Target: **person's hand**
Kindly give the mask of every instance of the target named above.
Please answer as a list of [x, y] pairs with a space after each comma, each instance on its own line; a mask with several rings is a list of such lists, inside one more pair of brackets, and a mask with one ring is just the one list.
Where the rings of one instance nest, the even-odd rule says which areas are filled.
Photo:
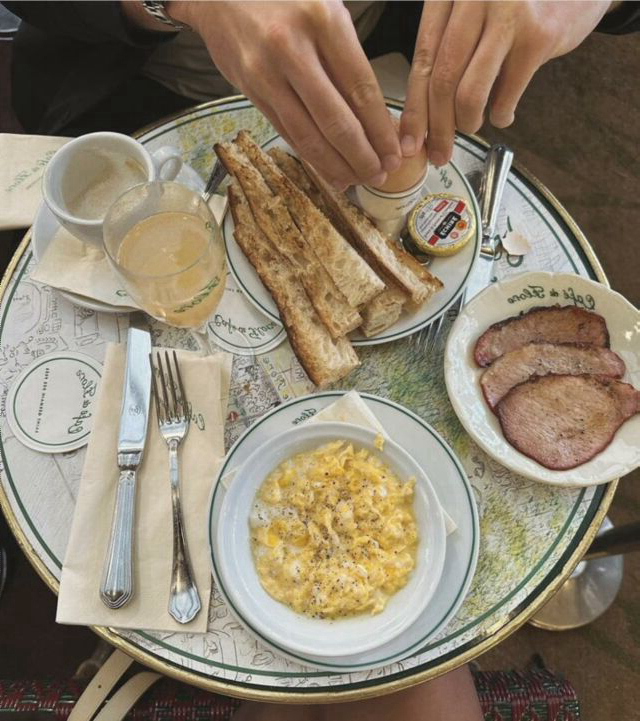
[[488, 105], [490, 122], [498, 128], [512, 124], [518, 101], [537, 69], [549, 59], [562, 55], [577, 47], [594, 28], [610, 6], [611, 2], [556, 2], [529, 0], [513, 2], [433, 2], [425, 0], [407, 90], [405, 106], [401, 119], [400, 134], [404, 156], [413, 155], [421, 146], [426, 134], [430, 162], [438, 166], [448, 161], [452, 153], [455, 129], [472, 134], [482, 126], [485, 110]]
[[381, 185], [388, 173], [400, 165], [401, 153], [397, 132], [393, 127], [374, 73], [361, 47], [348, 12], [340, 2], [328, 0], [304, 2], [171, 2], [167, 8], [172, 16], [187, 23], [202, 37], [215, 64], [225, 78], [241, 90], [260, 109], [295, 150], [328, 180], [341, 189], [357, 181]]

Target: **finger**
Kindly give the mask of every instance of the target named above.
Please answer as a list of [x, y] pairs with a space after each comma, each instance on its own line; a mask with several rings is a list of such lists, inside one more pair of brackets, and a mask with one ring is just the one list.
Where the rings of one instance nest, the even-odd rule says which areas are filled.
[[393, 172], [399, 167], [401, 160], [401, 151], [398, 135], [386, 106], [379, 84], [371, 66], [360, 44], [353, 23], [349, 21], [340, 25], [328, 44], [325, 36], [321, 42], [320, 50], [323, 63], [335, 85], [356, 118], [360, 123], [368, 140], [377, 156], [384, 171]]
[[495, 126], [500, 128], [509, 126], [514, 120], [516, 106], [534, 74], [542, 64], [543, 60], [541, 55], [533, 49], [520, 47], [511, 51], [504, 62], [493, 89], [490, 104], [490, 122]]
[[280, 121], [278, 116], [274, 109], [257, 98], [250, 98], [255, 107], [260, 111], [271, 124], [279, 136], [283, 138], [292, 148], [293, 146], [287, 131]]
[[439, 47], [429, 86], [429, 114], [428, 153], [430, 162], [437, 166], [443, 165], [451, 158], [455, 133], [455, 97], [459, 83], [476, 48], [483, 28], [484, 8], [482, 3], [464, 2], [454, 4], [443, 38]]
[[317, 169], [320, 174], [337, 189], [342, 190], [358, 181], [353, 170], [327, 142], [302, 104], [300, 99], [289, 85], [282, 82], [280, 76], [262, 75], [261, 93], [245, 92], [243, 88], [239, 87], [271, 123], [279, 134], [299, 156], [306, 160]]
[[[296, 63], [296, 67], [289, 71], [289, 79], [293, 89], [330, 146], [336, 151], [353, 170], [353, 174], [358, 181], [375, 185], [382, 184], [386, 178], [380, 158], [367, 136], [363, 126], [333, 82], [317, 56], [313, 56], [311, 52], [306, 52], [306, 64]], [[380, 95], [383, 110], [387, 115], [387, 121], [399, 151], [397, 136]]]
[[408, 80], [405, 103], [400, 122], [400, 139], [403, 156], [408, 157], [416, 154], [422, 146], [428, 129], [428, 87], [440, 42], [450, 16], [452, 2], [440, 2], [432, 3], [424, 2], [415, 48]]
[[470, 61], [458, 86], [455, 98], [455, 115], [456, 127], [463, 132], [474, 133], [478, 131], [483, 124], [485, 107], [487, 107], [492, 89], [501, 69], [509, 49], [510, 39], [503, 33], [491, 32], [483, 35], [473, 56]]
[[350, 185], [357, 183], [358, 179], [354, 171], [332, 145], [328, 142], [299, 97], [291, 87], [286, 86], [279, 89], [278, 93], [271, 96], [273, 107], [277, 108], [276, 115], [279, 125], [284, 129], [283, 134], [287, 137], [287, 141], [300, 157], [307, 161], [329, 182], [338, 189], [343, 190]]

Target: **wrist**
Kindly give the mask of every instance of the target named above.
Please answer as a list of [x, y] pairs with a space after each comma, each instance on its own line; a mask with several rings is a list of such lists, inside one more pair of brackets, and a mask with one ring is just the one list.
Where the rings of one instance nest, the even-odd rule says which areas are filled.
[[189, 0], [168, 0], [165, 4], [165, 11], [168, 16], [177, 23], [185, 25], [189, 27], [194, 28], [193, 6], [199, 4], [196, 2], [189, 2]]

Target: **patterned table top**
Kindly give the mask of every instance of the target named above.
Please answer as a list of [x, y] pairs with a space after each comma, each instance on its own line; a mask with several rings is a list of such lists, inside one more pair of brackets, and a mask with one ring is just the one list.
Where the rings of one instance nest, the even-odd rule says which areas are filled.
[[[261, 646], [236, 623], [214, 588], [207, 634], [165, 633], [95, 629], [105, 638], [145, 664], [199, 686], [230, 695], [284, 701], [356, 698], [394, 691], [418, 679], [428, 679], [472, 659], [514, 631], [534, 613], [569, 574], [595, 534], [612, 499], [616, 484], [578, 489], [554, 488], [518, 477], [484, 454], [463, 431], [448, 401], [443, 378], [442, 341], [428, 363], [420, 362], [421, 346], [410, 337], [384, 345], [358, 349], [363, 364], [336, 388], [355, 388], [390, 399], [409, 408], [437, 430], [458, 455], [471, 483], [480, 511], [481, 544], [477, 570], [468, 595], [455, 617], [438, 636], [408, 659], [371, 671], [336, 674], [304, 668]], [[6, 396], [15, 376], [36, 358], [53, 351], [76, 350], [102, 360], [107, 341], [118, 341], [127, 327], [126, 316], [101, 314], [75, 306], [50, 288], [39, 286], [29, 279], [33, 261], [28, 234], [3, 279], [0, 302], [0, 499], [3, 511], [28, 557], [50, 587], [57, 590], [85, 453], [84, 449], [53, 456], [29, 450], [12, 435], [6, 420]], [[500, 256], [494, 267], [494, 281], [528, 270], [550, 270], [575, 273], [606, 282], [598, 262], [586, 240], [558, 202], [534, 179], [516, 167], [510, 174], [497, 231], [502, 235], [513, 227], [526, 236], [533, 250], [523, 257]], [[204, 178], [213, 164], [213, 142], [232, 138], [240, 128], [248, 128], [260, 143], [273, 136], [273, 129], [245, 98], [235, 98], [204, 105], [142, 132], [138, 138], [151, 149], [172, 143], [181, 149], [184, 159]], [[313, 391], [286, 342], [255, 360], [236, 355], [226, 429], [227, 448], [246, 428], [276, 404]], [[464, 174], [481, 167], [486, 146], [478, 139], [461, 136], [457, 140], [453, 159]], [[178, 344], [175, 330], [157, 327], [156, 343]]]

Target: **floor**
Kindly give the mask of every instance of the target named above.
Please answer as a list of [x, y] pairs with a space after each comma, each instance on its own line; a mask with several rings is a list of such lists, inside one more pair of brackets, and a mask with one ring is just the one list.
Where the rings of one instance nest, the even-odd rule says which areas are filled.
[[[639, 141], [640, 93], [637, 80], [639, 38], [593, 35], [569, 56], [550, 62], [538, 72], [522, 100], [513, 127], [501, 132], [485, 126], [480, 134], [488, 140], [505, 142], [515, 151], [516, 161], [537, 176], [563, 203], [593, 245], [612, 287], [640, 307], [640, 164]], [[624, 582], [613, 606], [595, 622], [579, 630], [557, 633], [542, 631], [527, 624], [508, 639], [478, 659], [481, 669], [523, 667], [534, 653], [539, 653], [550, 668], [565, 675], [576, 686], [586, 721], [640, 720], [640, 686], [637, 681], [640, 662], [640, 554], [628, 554], [624, 560]], [[55, 598], [31, 568], [0, 519], [1, 544], [9, 550], [9, 574], [0, 602], [0, 678], [69, 677], [94, 650], [98, 639], [87, 629], [55, 625]], [[640, 469], [622, 480], [608, 516], [617, 526], [640, 518]], [[14, 121], [0, 101], [0, 131], [15, 131]], [[0, 42], [0, 93], [6, 86], [6, 53]], [[0, 253], [5, 260], [9, 256], [12, 238], [0, 238]]]

